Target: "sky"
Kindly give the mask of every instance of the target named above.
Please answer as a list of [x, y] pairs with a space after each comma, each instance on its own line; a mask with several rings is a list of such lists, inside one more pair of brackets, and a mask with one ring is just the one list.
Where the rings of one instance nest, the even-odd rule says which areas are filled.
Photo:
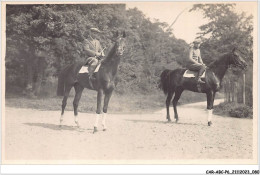
[[[177, 16], [184, 10], [184, 11], [179, 17], [172, 27], [174, 34], [176, 38], [185, 40], [187, 43], [191, 43], [195, 39], [198, 32], [200, 32], [199, 27], [200, 26], [208, 22], [208, 20], [203, 18], [202, 13], [195, 11], [189, 12], [189, 10], [195, 2], [128, 2], [126, 4], [127, 8], [132, 8], [136, 7], [152, 20], [154, 19], [158, 19], [162, 22], [165, 22], [171, 25]], [[254, 7], [257, 4], [246, 2], [236, 2], [236, 11], [239, 12], [243, 11], [248, 14], [252, 14], [253, 5]]]

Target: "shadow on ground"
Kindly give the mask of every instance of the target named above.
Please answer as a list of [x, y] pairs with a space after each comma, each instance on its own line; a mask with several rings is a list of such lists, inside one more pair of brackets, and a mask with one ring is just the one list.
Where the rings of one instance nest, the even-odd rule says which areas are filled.
[[93, 130], [91, 129], [78, 128], [77, 126], [75, 126], [62, 125], [62, 127], [60, 127], [60, 125], [53, 124], [47, 123], [24, 123], [25, 125], [34, 126], [40, 127], [48, 129], [60, 131], [61, 130], [76, 131], [80, 132], [84, 132], [86, 130]]
[[202, 126], [206, 126], [206, 124], [204, 125], [205, 124], [191, 123], [186, 123], [180, 122], [176, 123], [175, 121], [170, 122], [166, 121], [154, 120], [134, 120], [126, 119], [126, 121], [129, 121], [135, 123], [154, 123], [158, 124], [156, 123], [163, 124], [169, 124], [184, 125], [189, 125]]

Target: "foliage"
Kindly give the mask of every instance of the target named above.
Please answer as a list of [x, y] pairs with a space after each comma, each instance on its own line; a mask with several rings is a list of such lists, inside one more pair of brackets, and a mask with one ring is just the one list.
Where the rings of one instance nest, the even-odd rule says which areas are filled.
[[[43, 5], [7, 5], [7, 29], [6, 76], [7, 86], [17, 86], [23, 89], [29, 84], [38, 80], [38, 84], [42, 84], [58, 74], [61, 69], [66, 65], [86, 58], [83, 48], [82, 41], [88, 35], [89, 27], [97, 27], [104, 32], [100, 35], [100, 39], [103, 46], [108, 48], [112, 41], [115, 30], [125, 30], [128, 38], [127, 47], [119, 68], [117, 92], [121, 93], [132, 92], [147, 93], [156, 90], [160, 74], [163, 69], [171, 63], [173, 69], [178, 67], [184, 55], [187, 55], [188, 45], [182, 40], [171, 37], [172, 33], [169, 31], [166, 32], [167, 24], [157, 21], [152, 23], [142, 12], [137, 9], [133, 9], [125, 10], [125, 4], [84, 4], [79, 5], [63, 4], [47, 4]], [[46, 63], [45, 67], [39, 63], [40, 58], [44, 59]], [[37, 66], [45, 70], [40, 73]], [[39, 76], [44, 77], [40, 81]]]
[[247, 106], [247, 105], [235, 103], [235, 102], [230, 103], [226, 102], [222, 103], [221, 103], [215, 107], [214, 108], [214, 112], [215, 114], [224, 115], [228, 115], [232, 117], [241, 118], [253, 118], [253, 112], [252, 107]]
[[[134, 93], [135, 94], [153, 94], [158, 91], [157, 86], [160, 73], [166, 68], [174, 69], [182, 66], [185, 59], [188, 55], [189, 46], [185, 41], [176, 39], [172, 31], [167, 30], [169, 26], [165, 23], [156, 20], [153, 22], [140, 11], [135, 8], [126, 10], [124, 4], [47, 4], [43, 5], [7, 5], [6, 14], [6, 90], [14, 89], [20, 92], [25, 89], [28, 84], [35, 82], [34, 88], [41, 87], [41, 92], [35, 95], [52, 95], [49, 91], [55, 88], [56, 78], [61, 69], [66, 65], [78, 61], [83, 61], [86, 57], [83, 48], [83, 40], [88, 34], [90, 27], [97, 27], [104, 32], [100, 35], [100, 39], [103, 46], [108, 48], [112, 41], [115, 30], [125, 30], [127, 34], [127, 46], [119, 67], [119, 71], [117, 79], [119, 82], [116, 88], [116, 92], [120, 94]], [[242, 51], [241, 55], [245, 59], [249, 66], [246, 76], [246, 99], [248, 105], [252, 106], [252, 74], [253, 56], [252, 47], [253, 41], [252, 32], [253, 28], [252, 17], [245, 14], [238, 14], [233, 11], [234, 4], [228, 4], [198, 4], [194, 5], [191, 11], [202, 11], [205, 18], [209, 19], [208, 23], [200, 27], [201, 31], [198, 36], [204, 41], [201, 47], [202, 57], [207, 64], [235, 47]], [[237, 81], [241, 86], [240, 78], [241, 72], [231, 73], [235, 71], [234, 69], [224, 78], [224, 85], [227, 80]]]
[[[235, 4], [230, 4], [226, 3], [224, 4], [218, 3], [220, 4], [198, 4], [194, 5], [190, 11], [200, 11], [204, 14], [202, 15], [210, 21], [207, 24], [200, 26], [200, 32], [198, 37], [202, 39], [203, 43], [201, 46], [201, 49], [203, 58], [207, 64], [214, 60], [224, 53], [230, 52], [233, 48], [237, 48], [239, 50], [238, 52], [244, 59], [248, 65], [248, 69], [246, 73], [246, 101], [247, 105], [252, 106], [252, 87], [253, 53], [253, 35], [252, 37], [253, 25], [252, 16], [247, 16], [244, 12], [240, 14], [234, 12]], [[223, 81], [223, 85], [231, 81], [233, 83], [237, 82], [243, 88], [243, 82], [238, 80], [242, 80], [243, 73], [234, 68], [232, 68], [226, 75]], [[243, 93], [239, 93], [240, 97]]]

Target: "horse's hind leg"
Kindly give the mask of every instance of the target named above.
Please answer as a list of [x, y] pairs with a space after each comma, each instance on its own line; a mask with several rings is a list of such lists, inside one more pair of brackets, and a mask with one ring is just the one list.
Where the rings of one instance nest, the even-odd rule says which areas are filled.
[[181, 94], [182, 94], [183, 90], [182, 88], [177, 88], [175, 92], [175, 95], [172, 103], [173, 103], [174, 112], [175, 116], [176, 123], [177, 123], [179, 119], [178, 118], [177, 107], [177, 103], [180, 98]]
[[65, 90], [64, 95], [62, 102], [62, 108], [60, 120], [60, 126], [61, 128], [64, 116], [64, 111], [67, 104], [67, 99], [69, 95], [70, 91], [72, 87], [73, 86], [65, 86]]
[[78, 115], [78, 107], [79, 101], [80, 99], [84, 88], [77, 83], [77, 84], [74, 85], [76, 95], [75, 93], [75, 95], [73, 103], [74, 111], [75, 122], [79, 128]]
[[168, 120], [169, 123], [171, 121], [170, 116], [169, 108], [173, 94], [173, 92], [169, 92], [167, 96], [166, 103], [166, 107], [167, 115], [166, 119]]

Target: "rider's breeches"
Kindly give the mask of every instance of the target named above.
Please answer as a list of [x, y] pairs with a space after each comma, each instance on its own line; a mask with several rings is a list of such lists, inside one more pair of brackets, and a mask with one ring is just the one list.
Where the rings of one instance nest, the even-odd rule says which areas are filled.
[[98, 63], [98, 59], [95, 57], [89, 57], [88, 59], [87, 57], [86, 64], [87, 66], [88, 64], [88, 69], [90, 73], [93, 73], [95, 68], [96, 68], [96, 67]]
[[198, 77], [201, 77], [205, 70], [206, 70], [206, 66], [198, 63], [193, 63], [195, 64], [191, 64], [187, 66], [188, 69], [192, 71], [198, 71]]

